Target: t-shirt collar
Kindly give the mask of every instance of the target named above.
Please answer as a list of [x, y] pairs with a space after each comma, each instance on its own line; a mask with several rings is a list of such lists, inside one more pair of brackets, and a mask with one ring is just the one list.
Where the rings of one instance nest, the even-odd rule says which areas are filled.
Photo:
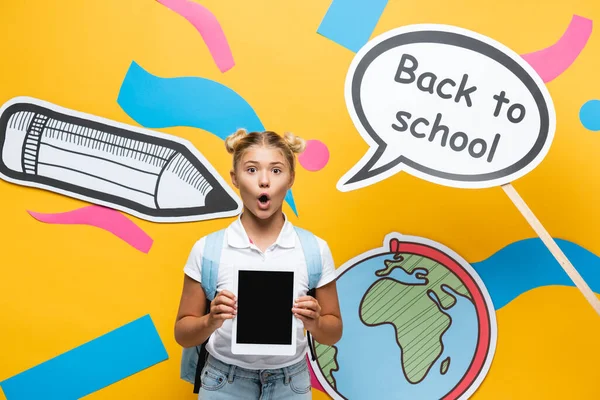
[[[248, 236], [241, 222], [241, 214], [229, 227], [227, 231], [227, 237], [228, 245], [237, 248], [249, 248], [252, 244], [251, 240]], [[283, 214], [285, 222], [277, 239], [274, 244], [283, 248], [294, 248], [296, 244], [296, 238], [295, 231], [292, 224], [288, 220], [284, 212]]]

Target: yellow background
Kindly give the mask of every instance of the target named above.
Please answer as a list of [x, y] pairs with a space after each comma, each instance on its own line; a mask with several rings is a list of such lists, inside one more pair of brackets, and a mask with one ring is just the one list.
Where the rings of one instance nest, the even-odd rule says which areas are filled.
[[[231, 46], [237, 66], [225, 73], [219, 72], [198, 32], [183, 18], [152, 0], [54, 1], [3, 1], [0, 6], [0, 103], [20, 94], [35, 97], [69, 108], [135, 125], [116, 103], [120, 85], [132, 60], [149, 72], [162, 77], [199, 76], [215, 80], [235, 90], [251, 104], [268, 130], [290, 130], [308, 139], [319, 139], [328, 145], [332, 156], [327, 167], [318, 173], [300, 169], [293, 190], [300, 218], [296, 218], [287, 205], [284, 210], [293, 222], [328, 240], [338, 266], [352, 257], [381, 244], [384, 235], [392, 231], [427, 237], [450, 247], [472, 263], [483, 260], [507, 244], [536, 235], [500, 188], [481, 190], [460, 190], [435, 185], [402, 173], [370, 187], [346, 193], [336, 191], [336, 182], [368, 149], [348, 118], [343, 95], [343, 82], [354, 53], [315, 33], [329, 6], [330, 0], [283, 1], [279, 0], [226, 1], [206, 0], [201, 2], [218, 17]], [[190, 248], [199, 237], [230, 223], [231, 219], [182, 224], [155, 224], [129, 216], [155, 239], [149, 254], [141, 253], [105, 231], [86, 226], [47, 225], [36, 221], [25, 211], [60, 212], [82, 207], [84, 202], [43, 191], [0, 182], [0, 346], [0, 381], [93, 339], [146, 314], [150, 314], [169, 353], [170, 359], [86, 397], [92, 399], [194, 399], [191, 386], [178, 378], [181, 349], [173, 339], [173, 326], [183, 278], [182, 268]], [[498, 312], [498, 346], [489, 374], [474, 399], [600, 398], [600, 372], [598, 368], [600, 319], [575, 288], [548, 287], [526, 293]], [[600, 37], [595, 31], [581, 55], [564, 74], [547, 85], [555, 103], [558, 123], [555, 140], [546, 159], [532, 172], [513, 184], [553, 237], [568, 239], [600, 255], [599, 134], [585, 130], [577, 118], [582, 103], [600, 97]], [[498, 2], [475, 0], [390, 0], [373, 34], [412, 23], [445, 23], [471, 29], [494, 38], [522, 54], [545, 48], [558, 40], [575, 14], [600, 22], [600, 2], [593, 0], [509, 0]], [[231, 161], [220, 138], [199, 129], [180, 127], [160, 130], [189, 139], [227, 180]], [[327, 398], [315, 391], [314, 399]]]

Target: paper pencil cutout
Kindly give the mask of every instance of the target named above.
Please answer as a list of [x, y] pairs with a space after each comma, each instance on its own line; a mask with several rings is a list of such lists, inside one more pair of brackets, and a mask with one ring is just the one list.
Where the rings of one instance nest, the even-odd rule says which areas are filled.
[[200, 152], [189, 142], [178, 137], [128, 125], [61, 107], [41, 100], [25, 97], [17, 97], [4, 104], [0, 110], [0, 177], [12, 183], [39, 188], [124, 211], [140, 218], [156, 222], [179, 222], [196, 221], [237, 215], [241, 209], [241, 201]]

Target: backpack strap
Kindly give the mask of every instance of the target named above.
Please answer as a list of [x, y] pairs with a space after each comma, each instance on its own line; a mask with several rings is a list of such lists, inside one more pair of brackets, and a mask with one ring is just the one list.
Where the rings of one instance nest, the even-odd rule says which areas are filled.
[[[309, 282], [309, 290], [307, 294], [314, 297], [317, 284], [320, 280], [322, 273], [322, 262], [320, 250], [316, 237], [310, 232], [298, 227], [294, 227], [297, 233], [301, 243], [307, 267]], [[310, 332], [307, 331], [307, 340], [312, 360], [315, 360], [314, 340], [311, 336]]]
[[313, 233], [298, 227], [294, 227], [300, 240], [304, 254], [305, 259], [307, 266], [309, 282], [309, 290], [313, 291], [320, 280], [322, 272], [322, 265], [321, 254], [318, 242]]
[[201, 283], [208, 300], [212, 301], [216, 295], [218, 276], [218, 268], [219, 268], [224, 239], [225, 229], [221, 229], [208, 235], [205, 240], [205, 244], [203, 252], [201, 270], [202, 270]]
[[[206, 237], [201, 264], [201, 284], [207, 298], [206, 307], [206, 313], [210, 313], [210, 302], [215, 299], [218, 279], [218, 273], [224, 240], [225, 229], [211, 233]], [[198, 355], [196, 367], [193, 392], [198, 394], [201, 384], [201, 373], [208, 355], [206, 348], [207, 340], [196, 348]]]

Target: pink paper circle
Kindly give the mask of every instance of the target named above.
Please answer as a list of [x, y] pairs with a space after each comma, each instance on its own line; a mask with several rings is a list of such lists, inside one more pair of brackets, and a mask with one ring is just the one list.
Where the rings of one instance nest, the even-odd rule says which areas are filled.
[[327, 165], [329, 158], [329, 151], [326, 145], [322, 142], [318, 140], [307, 140], [305, 150], [299, 155], [298, 160], [300, 164], [304, 168], [309, 171], [319, 171]]

